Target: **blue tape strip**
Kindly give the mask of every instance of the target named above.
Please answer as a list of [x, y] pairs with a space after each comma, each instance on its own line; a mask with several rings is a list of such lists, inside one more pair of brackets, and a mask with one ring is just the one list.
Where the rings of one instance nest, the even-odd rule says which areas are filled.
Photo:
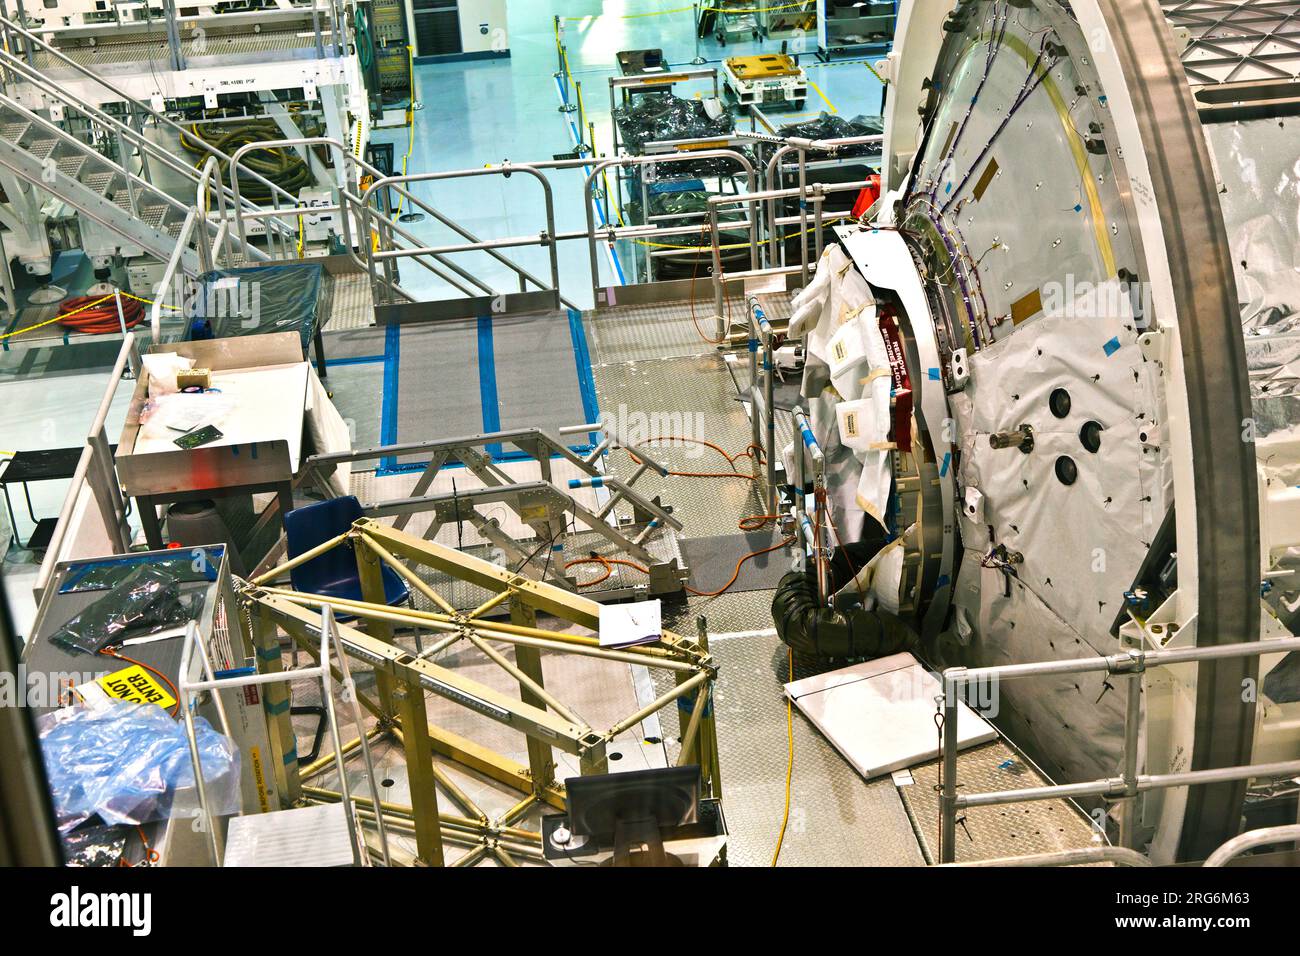
[[938, 368], [928, 368], [928, 376], [931, 381], [941, 381], [941, 370]]
[[1114, 337], [1103, 345], [1103, 350], [1107, 357], [1113, 356], [1121, 347], [1118, 337]]
[[356, 365], [371, 364], [379, 363], [385, 361], [385, 355], [377, 355], [373, 356], [359, 356], [330, 359], [326, 361], [327, 368]]
[[[400, 363], [400, 326], [394, 323], [387, 326], [385, 334], [384, 377], [381, 411], [381, 444], [388, 445], [395, 444], [397, 439], [399, 367]], [[381, 460], [379, 474], [389, 473], [396, 465], [396, 457], [392, 456]]]
[[[485, 434], [501, 431], [499, 397], [497, 387], [495, 368], [494, 338], [491, 316], [483, 316], [478, 319], [477, 331], [479, 383], [482, 421]], [[489, 453], [496, 459], [505, 453], [501, 444], [487, 445]]]
[[944, 453], [944, 455], [940, 470], [940, 477], [946, 477], [948, 473], [952, 456], [950, 452]]
[[[600, 410], [586, 335], [580, 312], [570, 309], [568, 315], [571, 337], [585, 418], [587, 423], [595, 423], [599, 421]], [[598, 435], [589, 434], [589, 443], [593, 448], [598, 442]]]

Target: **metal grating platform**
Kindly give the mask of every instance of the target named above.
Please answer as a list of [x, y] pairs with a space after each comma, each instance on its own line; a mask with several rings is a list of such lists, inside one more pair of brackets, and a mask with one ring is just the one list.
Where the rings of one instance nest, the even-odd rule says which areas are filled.
[[326, 272], [325, 285], [329, 296], [328, 301], [327, 321], [324, 327], [332, 332], [355, 330], [369, 328], [376, 324], [370, 278], [363, 273], [349, 274], [330, 274]]
[[[971, 808], [958, 817], [956, 862], [966, 862], [1091, 847], [1095, 830], [1081, 810], [1063, 799], [1000, 806]], [[1035, 787], [1050, 783], [1001, 741], [962, 752], [959, 758], [958, 784], [960, 792], [975, 793]], [[913, 823], [929, 862], [938, 860], [940, 763], [933, 761], [910, 770], [911, 781], [898, 788]]]

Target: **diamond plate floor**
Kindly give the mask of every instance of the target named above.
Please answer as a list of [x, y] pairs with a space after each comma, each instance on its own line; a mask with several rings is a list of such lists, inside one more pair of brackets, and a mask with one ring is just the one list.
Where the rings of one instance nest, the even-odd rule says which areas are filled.
[[[770, 866], [781, 823], [788, 755], [787, 712], [782, 686], [788, 678], [787, 651], [773, 632], [714, 636], [709, 647], [720, 665], [715, 700], [723, 798], [730, 834], [727, 859], [734, 866]], [[895, 786], [888, 778], [867, 783], [853, 771], [828, 741], [796, 711], [793, 719], [795, 756], [789, 821], [780, 858], [780, 866], [924, 866], [911, 823]], [[675, 710], [665, 710], [663, 719], [670, 760], [676, 760], [680, 729]], [[796, 666], [796, 677], [812, 676], [817, 668]], [[656, 691], [665, 691], [669, 685], [656, 673]]]
[[375, 325], [373, 298], [369, 277], [363, 273], [330, 275], [329, 280], [330, 293], [327, 330], [335, 332], [369, 328]]

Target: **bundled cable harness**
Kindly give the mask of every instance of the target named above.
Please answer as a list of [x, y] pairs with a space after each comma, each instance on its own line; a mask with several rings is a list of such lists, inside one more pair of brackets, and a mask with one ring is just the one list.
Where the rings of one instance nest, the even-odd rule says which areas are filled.
[[[200, 163], [205, 162], [210, 154], [204, 145], [232, 156], [242, 146], [255, 142], [283, 139], [283, 133], [275, 122], [267, 117], [214, 124], [192, 123], [181, 139], [182, 146], [189, 152], [200, 157]], [[293, 147], [279, 147], [252, 151], [240, 159], [241, 166], [264, 177], [294, 197], [303, 189], [314, 185], [314, 178], [307, 164]], [[270, 202], [273, 198], [271, 189], [241, 168], [240, 183], [241, 196], [256, 203]], [[223, 180], [229, 178], [229, 163], [220, 160], [220, 173]], [[304, 135], [311, 136], [316, 134], [308, 128]]]

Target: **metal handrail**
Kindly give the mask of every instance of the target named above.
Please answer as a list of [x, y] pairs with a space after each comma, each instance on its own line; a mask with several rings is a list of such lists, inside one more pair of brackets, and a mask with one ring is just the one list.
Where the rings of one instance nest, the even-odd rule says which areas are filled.
[[[774, 351], [775, 333], [765, 313], [754, 296], [747, 298], [747, 312], [750, 329], [749, 349], [750, 361], [751, 440], [766, 459], [767, 515], [775, 514], [777, 505], [775, 430], [775, 355]], [[754, 459], [754, 471], [756, 478], [760, 464], [757, 455]], [[760, 350], [762, 354], [761, 368], [762, 376], [760, 389]]]
[[[798, 151], [799, 187], [801, 194], [807, 192], [807, 153], [811, 150], [833, 153], [843, 146], [865, 145], [883, 142], [883, 135], [874, 134], [865, 136], [823, 140], [807, 143], [791, 140], [774, 152], [767, 166], [765, 184], [768, 190], [778, 190], [777, 176], [783, 169], [781, 162], [784, 156], [793, 151]], [[768, 265], [777, 266], [777, 250], [783, 248], [778, 242], [773, 224], [777, 218], [776, 199], [768, 200], [767, 211], [770, 231]], [[801, 230], [807, 230], [806, 206], [801, 203], [800, 216]], [[808, 276], [806, 239], [804, 245], [805, 259], [803, 265], [803, 275], [806, 283]], [[785, 265], [783, 251], [780, 264]]]
[[168, 261], [153, 302], [150, 308], [150, 323], [152, 342], [158, 345], [161, 341], [161, 315], [164, 297], [174, 281], [184, 255], [188, 250], [188, 244], [196, 224], [201, 219], [198, 209], [190, 209], [178, 234], [172, 255]]
[[[234, 740], [221, 696], [221, 690], [267, 684], [319, 680], [330, 727], [341, 796], [355, 859], [360, 866], [369, 862], [368, 850], [360, 834], [355, 806], [348, 781], [333, 692], [332, 648], [339, 647], [339, 665], [352, 715], [358, 729], [373, 806], [380, 807], [380, 797], [371, 753], [357, 696], [352, 690], [350, 666], [341, 647], [332, 609], [327, 604], [321, 611], [319, 661], [315, 667], [298, 668], [291, 671], [216, 678], [206, 644], [197, 626], [192, 621], [187, 627], [177, 686], [204, 825], [207, 829], [214, 865], [220, 867], [224, 857], [219, 828], [211, 818], [190, 700], [192, 693], [209, 692], [216, 707], [225, 737]], [[378, 828], [384, 865], [391, 865], [386, 829], [382, 814], [378, 814]], [[189, 680], [193, 650], [198, 646], [205, 679], [195, 682]]]
[[[201, 238], [198, 242], [200, 257], [204, 264], [204, 272], [210, 271], [224, 260], [228, 261], [229, 255], [227, 211], [224, 188], [217, 188], [219, 225], [211, 247]], [[202, 210], [202, 217], [206, 224], [208, 213], [208, 196], [213, 176], [216, 174], [219, 187], [221, 186], [219, 175], [220, 166], [216, 157], [210, 156], [204, 164], [197, 182], [196, 191], [196, 210]], [[243, 243], [243, 248], [248, 249], [247, 245]]]
[[[194, 167], [178, 160], [174, 156], [127, 125], [120, 122], [93, 105], [72, 97], [39, 72], [19, 58], [0, 48], [0, 60], [32, 82], [101, 123], [112, 127], [116, 133], [129, 138], [139, 148], [149, 152], [152, 157], [161, 160], [170, 168], [197, 182], [198, 174]], [[82, 66], [19, 25], [0, 14], [0, 25], [34, 43], [83, 75], [99, 84], [120, 99], [186, 138], [193, 140], [193, 136], [182, 126], [144, 102], [136, 99], [95, 72]], [[197, 144], [213, 157], [229, 163], [230, 157], [222, 151], [199, 139]], [[261, 183], [291, 199], [292, 195], [262, 175], [250, 170], [250, 175]]]
[[125, 166], [115, 163], [92, 146], [68, 133], [57, 125], [24, 106], [16, 100], [4, 94], [0, 94], [0, 104], [16, 112], [30, 122], [40, 126], [45, 132], [82, 153], [91, 154], [100, 162], [110, 166], [115, 166], [131, 182], [144, 185], [156, 193], [162, 201], [179, 211], [187, 208], [185, 204], [159, 189], [147, 180], [133, 173]]
[[1276, 843], [1300, 841], [1300, 824], [1291, 824], [1245, 832], [1226, 842], [1207, 858], [1202, 866], [1215, 868], [1227, 866], [1231, 860], [1251, 849]]
[[[481, 250], [513, 272], [522, 284], [531, 283], [541, 290], [546, 290], [546, 284], [530, 271], [502, 254], [497, 250], [489, 247], [476, 235], [419, 198], [415, 194], [399, 185], [390, 184], [389, 188], [403, 198], [470, 243], [481, 244]], [[488, 294], [496, 294], [494, 290], [449, 261], [438, 260], [462, 278], [476, 285]], [[383, 178], [385, 174], [375, 166], [359, 158], [354, 159], [360, 169], [373, 177]], [[409, 242], [417, 242], [416, 237], [404, 230], [394, 220], [388, 219], [388, 228]], [[527, 165], [535, 169], [561, 168], [555, 164], [547, 163], [516, 164], [516, 166]], [[577, 310], [578, 306], [562, 298], [561, 305]], [[358, 205], [363, 201], [361, 197], [349, 194], [349, 199]], [[423, 263], [423, 259], [417, 258], [417, 262]]]
[[[556, 310], [562, 306], [559, 285], [559, 269], [556, 236], [553, 190], [545, 175], [533, 166], [507, 164], [483, 168], [385, 177], [372, 181], [362, 195], [362, 234], [367, 237], [372, 235], [372, 198], [388, 187], [405, 183], [442, 181], [493, 175], [508, 177], [517, 171], [532, 176], [542, 187], [545, 205], [546, 228], [538, 237], [512, 244], [539, 245], [548, 249], [551, 269], [551, 287], [543, 290], [553, 292]], [[384, 262], [385, 275], [390, 283], [395, 281], [389, 263], [398, 258], [440, 254], [444, 252], [485, 250], [489, 248], [502, 248], [502, 241], [472, 243], [443, 250], [425, 249], [402, 250], [393, 248], [375, 254], [367, 242], [367, 256]]]
[[[594, 164], [585, 181], [584, 196], [591, 196], [595, 181], [612, 168], [698, 161], [708, 159], [731, 159], [745, 172], [748, 191], [754, 192], [758, 186], [757, 172], [752, 162], [741, 153], [731, 150], [700, 150], [686, 153], [650, 156], [625, 156], [606, 159]], [[586, 206], [587, 231], [593, 298], [593, 302], [598, 302], [600, 290], [598, 240], [593, 204], [588, 202]], [[752, 220], [744, 223], [749, 232], [752, 260], [757, 268], [757, 236], [756, 225]], [[616, 227], [610, 222], [604, 230], [607, 242], [612, 243], [626, 234], [627, 230]]]
[[[721, 327], [724, 292], [719, 245], [719, 209], [724, 206], [762, 202], [773, 204], [779, 199], [799, 197], [800, 201], [800, 241], [802, 278], [806, 284], [810, 278], [807, 208], [810, 202], [814, 208], [814, 223], [813, 228], [816, 259], [820, 260], [823, 248], [824, 204], [827, 196], [834, 193], [860, 190], [872, 184], [866, 180], [846, 183], [830, 184], [815, 183], [810, 186], [806, 183], [797, 188], [767, 190], [746, 195], [709, 197], [708, 203], [709, 229], [714, 252], [714, 277], [715, 303], [719, 318], [719, 338], [724, 331]], [[769, 219], [769, 241], [779, 241], [777, 230], [781, 221], [772, 213]], [[753, 268], [758, 269], [758, 254], [755, 248]]]
[[[96, 120], [112, 126], [117, 132], [132, 138], [135, 144], [189, 179], [199, 179], [194, 167], [181, 162], [157, 145], [89, 103], [76, 99], [62, 91], [30, 65], [7, 52], [1, 51], [5, 62], [32, 82], [42, 82], [43, 86], [80, 111], [95, 115]], [[173, 130], [184, 138], [195, 139], [182, 125], [110, 82], [101, 75], [83, 66], [17, 23], [0, 14], [0, 25], [6, 32], [22, 36], [80, 74], [103, 87], [119, 99], [151, 117], [161, 125]], [[287, 199], [295, 199], [293, 195], [254, 170], [247, 170], [251, 177]], [[203, 140], [196, 140], [201, 150], [229, 164], [230, 156]]]
[[[1102, 657], [1048, 661], [977, 668], [953, 667], [942, 672], [943, 694], [938, 701], [943, 717], [941, 753], [942, 769], [940, 862], [954, 862], [957, 813], [964, 808], [1064, 798], [1099, 797], [1125, 801], [1120, 843], [1131, 848], [1136, 829], [1135, 811], [1137, 795], [1150, 790], [1247, 780], [1262, 777], [1300, 774], [1300, 760], [1161, 774], [1137, 773], [1141, 682], [1147, 667], [1300, 651], [1300, 636], [1240, 643], [1148, 651], [1136, 649]], [[960, 795], [957, 791], [958, 715], [961, 688], [979, 682], [993, 683], [1005, 679], [1100, 672], [1128, 677], [1122, 775], [1079, 783]]]
[[[327, 137], [302, 137], [272, 141], [257, 141], [241, 145], [229, 160], [229, 176], [236, 207], [239, 212], [237, 217], [239, 237], [242, 246], [248, 247], [244, 221], [249, 217], [244, 213], [239, 184], [239, 176], [242, 158], [248, 153], [257, 150], [304, 146], [324, 145], [337, 149], [345, 183], [350, 183], [355, 175], [355, 158], [340, 140]], [[280, 190], [293, 201], [293, 208], [279, 211], [277, 199], [277, 208], [269, 213], [257, 209], [251, 218], [260, 218], [307, 215], [331, 211], [339, 211], [345, 247], [351, 249], [351, 222], [341, 203], [330, 207], [316, 207], [298, 208], [299, 198]]]
[[[103, 476], [92, 475], [91, 466], [96, 457], [105, 453], [108, 446], [104, 430], [118, 387], [126, 374], [139, 375], [142, 367], [134, 332], [128, 332], [123, 340], [106, 389], [63, 502], [51, 540], [46, 551], [46, 556], [39, 569], [33, 590], [39, 600], [52, 579], [61, 555], [81, 493], [88, 482], [100, 482]], [[125, 553], [129, 548], [129, 532], [115, 510], [112, 514], [105, 514], [100, 504], [101, 517], [107, 533], [118, 553]], [[120, 500], [120, 488], [99, 489], [96, 495], [97, 505], [102, 495], [107, 494], [111, 500], [114, 489]]]
[[[360, 210], [370, 197], [353, 193], [349, 187], [359, 180], [358, 171], [374, 177], [371, 189], [382, 183], [472, 244], [456, 249], [460, 251], [472, 249], [485, 251], [514, 272], [522, 284], [530, 282], [542, 289], [547, 289], [542, 281], [402, 186], [396, 177], [385, 178], [381, 170], [352, 153], [337, 139], [326, 137], [305, 137], [288, 140], [262, 141], [246, 144], [237, 151], [231, 161], [232, 192], [238, 197], [238, 176], [249, 168], [240, 162], [246, 153], [260, 149], [280, 148], [286, 146], [328, 146], [338, 151], [345, 169], [352, 168], [344, 174], [339, 203], [327, 206], [298, 207], [296, 198], [294, 208], [265, 210], [255, 208], [239, 216], [239, 227], [244, 241], [243, 224], [250, 219], [283, 219], [292, 216], [338, 212], [342, 221], [344, 244], [350, 258], [375, 280], [372, 232], [358, 236], [357, 246], [366, 252], [365, 262], [358, 256], [351, 240], [350, 208]], [[466, 295], [474, 295], [469, 288], [437, 267], [434, 262], [486, 294], [495, 296], [496, 290], [436, 250], [428, 250], [414, 245], [420, 241], [411, 233], [403, 229], [396, 220], [375, 211], [381, 237], [387, 238], [391, 247], [393, 233], [412, 244], [413, 248], [403, 252], [433, 274]], [[388, 286], [409, 300], [415, 299], [389, 277]], [[575, 308], [572, 304], [562, 300], [562, 304]]]

